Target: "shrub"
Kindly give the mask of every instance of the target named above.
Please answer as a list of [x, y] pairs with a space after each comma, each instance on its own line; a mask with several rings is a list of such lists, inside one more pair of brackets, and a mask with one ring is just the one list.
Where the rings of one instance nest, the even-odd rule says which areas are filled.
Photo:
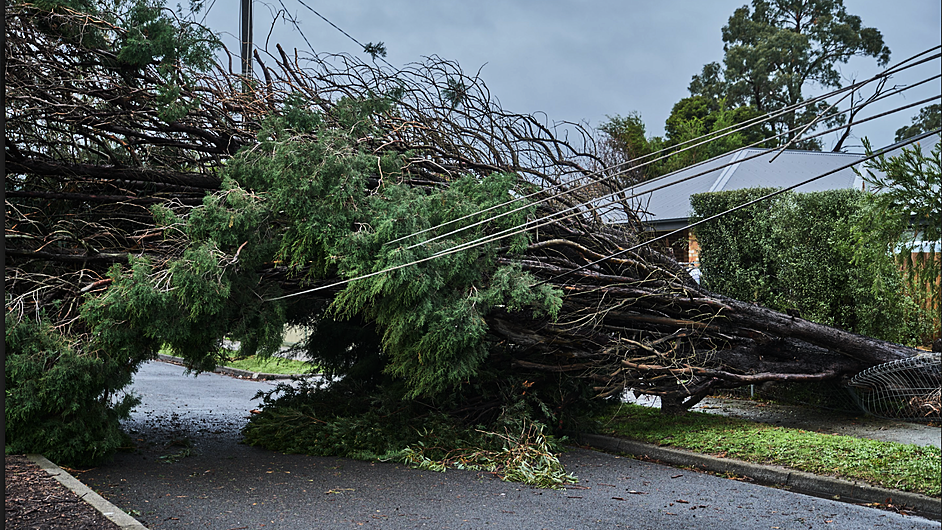
[[47, 324], [26, 318], [18, 320], [8, 311], [5, 320], [5, 392], [6, 454], [39, 453], [60, 464], [74, 466], [95, 465], [111, 454], [126, 441], [119, 423], [140, 400], [134, 396], [126, 394], [118, 398], [118, 391], [131, 382], [132, 364], [106, 355], [99, 351], [89, 352], [75, 350], [57, 331]]

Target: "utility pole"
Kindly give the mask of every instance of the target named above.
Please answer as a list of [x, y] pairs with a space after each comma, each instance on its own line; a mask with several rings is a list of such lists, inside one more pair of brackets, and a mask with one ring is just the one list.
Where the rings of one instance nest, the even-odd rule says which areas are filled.
[[252, 61], [253, 44], [252, 37], [253, 23], [252, 0], [241, 0], [241, 50], [242, 74], [247, 80], [252, 79], [253, 74]]

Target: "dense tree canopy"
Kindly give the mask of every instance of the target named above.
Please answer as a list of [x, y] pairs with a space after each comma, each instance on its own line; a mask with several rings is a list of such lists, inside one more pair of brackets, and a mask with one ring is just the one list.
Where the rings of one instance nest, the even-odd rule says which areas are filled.
[[[840, 87], [843, 81], [836, 66], [854, 57], [873, 57], [881, 67], [889, 62], [890, 53], [879, 30], [864, 26], [860, 17], [848, 13], [842, 0], [753, 0], [752, 7], [744, 6], [736, 10], [722, 30], [725, 53], [723, 64], [713, 63], [705, 65], [701, 73], [694, 76], [689, 87], [691, 94], [716, 99], [724, 96], [731, 107], [750, 105], [763, 114], [802, 103], [811, 84], [825, 89]], [[813, 121], [826, 107], [819, 103], [781, 117], [771, 123], [777, 133], [789, 131], [788, 140], [794, 139], [801, 127]], [[795, 147], [820, 148], [820, 143], [812, 141], [795, 143]]]
[[[723, 63], [708, 63], [689, 85], [690, 96], [676, 103], [666, 121], [664, 138], [646, 136], [644, 123], [638, 114], [610, 116], [599, 128], [603, 135], [604, 159], [609, 166], [618, 164], [626, 171], [627, 181], [635, 182], [659, 176], [747, 145], [774, 147], [787, 144], [791, 148], [819, 150], [822, 142], [817, 138], [798, 138], [800, 133], [813, 131], [818, 124], [847, 125], [844, 136], [834, 146], [835, 151], [841, 149], [855, 117], [869, 102], [856, 93], [850, 99], [852, 109], [846, 115], [821, 100], [801, 106], [811, 88], [836, 89], [844, 84], [837, 66], [853, 57], [874, 57], [881, 66], [888, 64], [890, 53], [877, 29], [863, 26], [860, 17], [848, 13], [841, 0], [754, 0], [751, 5], [737, 9], [722, 30], [725, 54]], [[717, 139], [703, 145], [693, 146], [711, 136]], [[926, 119], [931, 119], [932, 106], [926, 109]], [[731, 127], [738, 131], [721, 135]]]

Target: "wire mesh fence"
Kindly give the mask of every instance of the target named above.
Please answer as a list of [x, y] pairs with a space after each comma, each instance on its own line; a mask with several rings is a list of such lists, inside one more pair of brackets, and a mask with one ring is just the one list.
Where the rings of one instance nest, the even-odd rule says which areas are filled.
[[859, 406], [869, 413], [879, 417], [906, 420], [929, 421], [942, 421], [942, 353], [933, 352], [872, 367], [854, 376], [849, 383], [849, 387]]

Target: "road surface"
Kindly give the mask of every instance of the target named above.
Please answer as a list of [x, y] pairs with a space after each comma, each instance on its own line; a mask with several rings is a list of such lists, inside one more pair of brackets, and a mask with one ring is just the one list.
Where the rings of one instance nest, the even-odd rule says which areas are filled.
[[238, 432], [259, 400], [252, 400], [257, 391], [273, 389], [274, 383], [239, 380], [216, 374], [185, 376], [180, 366], [156, 362], [146, 364], [136, 376], [132, 389], [144, 399], [126, 425], [139, 447], [134, 453], [121, 453], [108, 465], [75, 474], [81, 480], [151, 528], [267, 529], [420, 528], [477, 529], [481, 528], [556, 529], [620, 528], [661, 530], [697, 528], [714, 529], [939, 529], [939, 522], [793, 493], [736, 480], [575, 448], [560, 457], [567, 469], [579, 478], [579, 483], [565, 490], [545, 490], [501, 481], [488, 473], [452, 470], [442, 473], [409, 469], [399, 464], [280, 454], [239, 444]]

